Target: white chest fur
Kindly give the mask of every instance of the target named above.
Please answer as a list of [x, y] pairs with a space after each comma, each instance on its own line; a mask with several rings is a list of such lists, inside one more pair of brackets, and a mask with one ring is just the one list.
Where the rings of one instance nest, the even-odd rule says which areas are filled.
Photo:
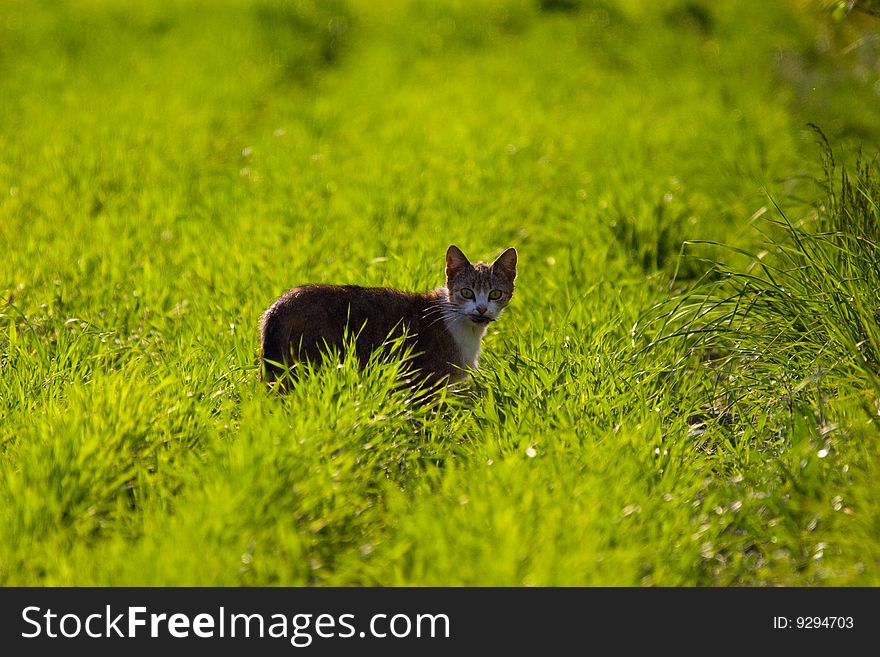
[[460, 359], [459, 365], [463, 368], [470, 369], [476, 369], [478, 365], [481, 341], [486, 331], [486, 324], [477, 324], [465, 317], [457, 316], [446, 321], [446, 325], [455, 342]]

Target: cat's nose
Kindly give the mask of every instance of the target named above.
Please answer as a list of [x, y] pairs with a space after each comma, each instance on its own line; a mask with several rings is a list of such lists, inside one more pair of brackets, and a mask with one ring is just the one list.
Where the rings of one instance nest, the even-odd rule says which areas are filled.
[[481, 314], [481, 315], [485, 313], [487, 309], [487, 306], [483, 304], [480, 304], [476, 306], [476, 308], [477, 312]]

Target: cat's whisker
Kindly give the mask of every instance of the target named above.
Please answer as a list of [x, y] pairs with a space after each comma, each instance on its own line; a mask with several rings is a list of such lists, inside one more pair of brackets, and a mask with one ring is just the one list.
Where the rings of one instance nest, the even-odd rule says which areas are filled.
[[450, 317], [446, 315], [441, 315], [430, 322], [426, 328], [430, 328], [442, 321], [447, 324], [450, 319]]
[[435, 318], [428, 326], [428, 329], [441, 321], [448, 324], [456, 319], [461, 314], [454, 309], [450, 308], [446, 308], [441, 314], [440, 316]]
[[438, 313], [442, 313], [447, 311], [449, 309], [439, 306], [434, 307], [430, 308], [423, 313], [422, 318], [426, 319]]
[[436, 319], [445, 317], [454, 312], [451, 308], [437, 307], [427, 310], [422, 316], [422, 319], [427, 320], [432, 318]]

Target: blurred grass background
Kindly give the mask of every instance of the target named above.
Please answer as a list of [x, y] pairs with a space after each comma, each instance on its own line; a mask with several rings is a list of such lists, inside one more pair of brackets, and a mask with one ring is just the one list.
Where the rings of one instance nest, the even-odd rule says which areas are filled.
[[[831, 367], [825, 354], [853, 354], [858, 342], [826, 330], [811, 343], [792, 339], [783, 326], [825, 314], [832, 291], [818, 294], [808, 282], [873, 263], [874, 252], [845, 247], [789, 287], [794, 299], [752, 315], [735, 283], [768, 253], [784, 256], [801, 236], [822, 234], [848, 192], [870, 200], [832, 229], [871, 246], [877, 220], [876, 153], [880, 121], [880, 22], [868, 12], [834, 12], [836, 3], [599, 2], [571, 0], [325, 1], [294, 0], [6, 1], [0, 7], [0, 582], [7, 585], [354, 585], [875, 585], [878, 581], [877, 386], [873, 366]], [[453, 242], [474, 259], [488, 260], [510, 245], [521, 254], [516, 297], [485, 341], [482, 370], [472, 383], [430, 407], [411, 407], [394, 390], [394, 366], [320, 370], [286, 400], [267, 394], [256, 380], [257, 317], [281, 291], [303, 282], [341, 282], [427, 290], [442, 283], [444, 249]], [[864, 313], [838, 319], [872, 335], [879, 303], [872, 277], [847, 276]], [[754, 322], [735, 339], [719, 339], [719, 316]], [[858, 161], [868, 169], [849, 186], [839, 181]], [[810, 123], [820, 127], [837, 159], [832, 164]]]

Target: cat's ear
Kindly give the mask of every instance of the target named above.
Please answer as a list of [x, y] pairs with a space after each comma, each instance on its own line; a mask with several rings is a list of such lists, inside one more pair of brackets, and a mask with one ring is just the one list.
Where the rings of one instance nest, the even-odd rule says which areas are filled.
[[499, 271], [512, 283], [516, 276], [517, 254], [516, 250], [512, 247], [502, 253], [492, 264], [492, 268]]
[[472, 267], [471, 263], [460, 249], [454, 245], [450, 245], [446, 254], [446, 275], [447, 279], [451, 279], [462, 271]]

